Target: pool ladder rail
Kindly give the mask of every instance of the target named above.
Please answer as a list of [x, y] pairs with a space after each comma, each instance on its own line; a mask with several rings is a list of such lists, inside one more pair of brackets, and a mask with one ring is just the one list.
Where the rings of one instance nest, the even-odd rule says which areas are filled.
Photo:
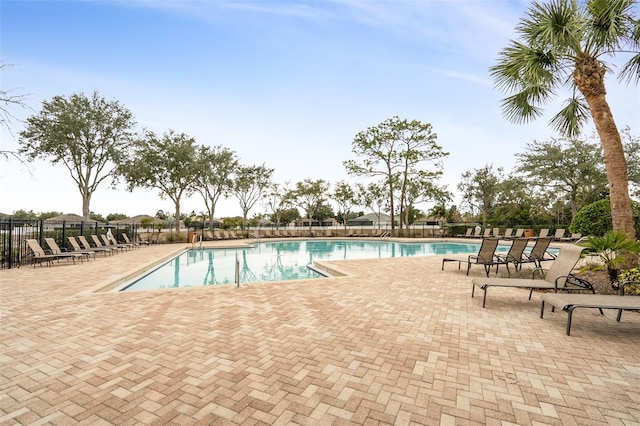
[[199, 236], [195, 234], [194, 234], [191, 239], [192, 249], [195, 248], [196, 243], [200, 242], [199, 243], [199, 248], [202, 249], [203, 247], [203, 241], [202, 236], [197, 237]]

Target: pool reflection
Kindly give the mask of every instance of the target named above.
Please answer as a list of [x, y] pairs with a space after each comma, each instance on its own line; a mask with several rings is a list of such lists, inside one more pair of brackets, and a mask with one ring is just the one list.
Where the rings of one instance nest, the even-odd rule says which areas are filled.
[[297, 241], [273, 241], [257, 243], [253, 247], [230, 249], [196, 249], [187, 251], [131, 284], [125, 290], [231, 284], [235, 283], [236, 262], [238, 262], [241, 283], [279, 281], [323, 277], [307, 266], [316, 261], [327, 260], [378, 258], [416, 256], [423, 255], [477, 253], [479, 245], [472, 243], [405, 243], [377, 240], [299, 240]]

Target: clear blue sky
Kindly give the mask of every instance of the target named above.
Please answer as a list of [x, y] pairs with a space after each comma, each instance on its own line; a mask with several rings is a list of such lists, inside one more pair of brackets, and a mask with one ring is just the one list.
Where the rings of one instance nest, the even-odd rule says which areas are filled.
[[[323, 178], [333, 183], [348, 178], [341, 163], [351, 157], [351, 143], [356, 134], [393, 116], [431, 123], [442, 147], [451, 154], [444, 162], [444, 182], [454, 193], [462, 172], [489, 164], [509, 170], [515, 163], [514, 154], [523, 151], [525, 143], [555, 137], [546, 124], [561, 103], [552, 104], [545, 118], [525, 126], [507, 123], [500, 110], [501, 94], [494, 89], [488, 70], [510, 38], [515, 37], [513, 29], [531, 3], [527, 1], [490, 0], [244, 1], [56, 1], [2, 0], [1, 7], [1, 60], [8, 65], [2, 73], [2, 89], [28, 95], [26, 101], [30, 109], [13, 111], [20, 120], [39, 110], [42, 102], [56, 95], [98, 91], [103, 97], [119, 101], [132, 111], [140, 127], [160, 133], [170, 129], [195, 137], [200, 145], [223, 145], [235, 151], [244, 164], [263, 164], [274, 169], [276, 182]], [[3, 189], [0, 212], [11, 213], [16, 209], [81, 213], [81, 198], [65, 168], [41, 161], [24, 166], [12, 159], [0, 163], [0, 184]], [[173, 203], [159, 198], [156, 191], [139, 189], [132, 193], [102, 185], [93, 197], [90, 209], [98, 213], [153, 214], [159, 209], [173, 212]], [[637, 87], [621, 86], [610, 76], [608, 88], [612, 110], [619, 126], [630, 126], [634, 134], [640, 132], [640, 95]], [[15, 121], [13, 135], [2, 130], [2, 150], [18, 149], [17, 135], [23, 124]], [[241, 214], [234, 198], [220, 204], [216, 217]], [[205, 210], [198, 195], [183, 200], [182, 212]], [[264, 210], [257, 206], [249, 215]]]

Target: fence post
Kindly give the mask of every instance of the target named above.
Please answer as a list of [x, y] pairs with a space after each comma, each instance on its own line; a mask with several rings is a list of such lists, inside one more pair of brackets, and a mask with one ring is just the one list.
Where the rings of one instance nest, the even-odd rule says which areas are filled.
[[42, 246], [44, 242], [43, 237], [44, 239], [44, 220], [41, 219], [40, 221], [39, 232], [39, 244]]
[[9, 230], [8, 251], [8, 269], [11, 269], [13, 265], [13, 222], [12, 218], [9, 218]]
[[66, 240], [65, 235], [66, 237], [66, 220], [63, 220], [62, 229], [62, 235], [60, 245], [60, 247], [66, 247], [65, 240]]

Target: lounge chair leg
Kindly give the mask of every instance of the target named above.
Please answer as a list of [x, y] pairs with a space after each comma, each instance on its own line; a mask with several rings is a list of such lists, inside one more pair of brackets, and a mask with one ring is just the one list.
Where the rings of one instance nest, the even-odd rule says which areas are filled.
[[483, 297], [483, 302], [482, 307], [485, 308], [486, 300], [487, 290], [486, 286], [484, 289], [483, 287], [484, 292]]
[[[602, 308], [598, 308], [600, 312], [601, 315], [604, 316], [604, 312], [603, 312]], [[596, 294], [595, 290], [591, 285], [591, 290], [594, 295]], [[618, 316], [619, 318], [621, 314], [621, 311], [619, 311]]]
[[531, 300], [533, 291], [533, 288], [530, 289], [529, 300]]
[[569, 307], [567, 310], [568, 316], [566, 330], [566, 335], [570, 336], [571, 323], [572, 317], [573, 307]]
[[475, 289], [475, 284], [472, 284], [472, 292], [471, 296], [473, 299], [474, 295]]
[[620, 322], [622, 313], [622, 309], [619, 309], [617, 314], [616, 321], [619, 322]]
[[542, 300], [541, 305], [540, 318], [543, 318], [545, 302], [546, 301]]

